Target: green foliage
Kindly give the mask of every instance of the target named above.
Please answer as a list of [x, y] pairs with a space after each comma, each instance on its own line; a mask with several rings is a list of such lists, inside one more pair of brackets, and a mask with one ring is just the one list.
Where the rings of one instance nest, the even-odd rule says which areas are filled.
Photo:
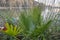
[[43, 18], [41, 14], [41, 11], [39, 7], [34, 7], [33, 9], [28, 11], [29, 14], [27, 16], [27, 12], [24, 12], [20, 14], [21, 16], [20, 17], [20, 21], [19, 19], [20, 23], [21, 24], [22, 24], [24, 28], [23, 34], [28, 38], [30, 38], [34, 39], [35, 36], [36, 38], [42, 34], [45, 32], [43, 31], [46, 31], [49, 27], [52, 21], [53, 20], [48, 20], [48, 22], [44, 23], [43, 20]]
[[[7, 35], [11, 36], [11, 39], [12, 37], [16, 37], [16, 35], [17, 35], [19, 34], [22, 33], [22, 35], [24, 35], [24, 37], [23, 40], [38, 40], [41, 35], [43, 38], [42, 40], [45, 40], [45, 37], [44, 36], [42, 36], [44, 33], [48, 29], [51, 24], [52, 20], [49, 20], [46, 23], [44, 23], [42, 14], [41, 14], [41, 8], [38, 7], [35, 7], [30, 10], [29, 8], [28, 12], [27, 11], [22, 12], [19, 17], [18, 23], [17, 26], [16, 25], [11, 25], [15, 23], [12, 23], [14, 21], [10, 20], [9, 18], [8, 23], [5, 24], [5, 26], [6, 28], [3, 30], [3, 33], [7, 34]], [[9, 24], [10, 21], [12, 22]], [[10, 21], [9, 21], [10, 20]]]
[[10, 26], [8, 22], [7, 24], [6, 22], [5, 27], [3, 30], [4, 33], [6, 34], [14, 37], [22, 32], [22, 28], [15, 26], [11, 25]]

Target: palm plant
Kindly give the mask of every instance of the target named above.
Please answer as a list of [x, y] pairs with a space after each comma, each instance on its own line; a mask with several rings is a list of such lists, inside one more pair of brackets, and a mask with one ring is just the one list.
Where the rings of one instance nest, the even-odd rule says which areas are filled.
[[[44, 31], [46, 31], [51, 24], [52, 20], [49, 20], [45, 23], [44, 24], [43, 17], [41, 14], [41, 9], [38, 7], [34, 7], [33, 9], [28, 11], [28, 14], [26, 11], [21, 13], [19, 19], [20, 17], [19, 21], [19, 25], [25, 27], [22, 29], [24, 29], [23, 33], [25, 37], [24, 40], [39, 40], [37, 39], [38, 37], [43, 35]], [[45, 40], [44, 37], [42, 38]]]
[[5, 26], [2, 31], [3, 33], [10, 36], [10, 39], [8, 40], [14, 40], [12, 39], [17, 40], [19, 39], [16, 37], [16, 36], [22, 32], [22, 28], [16, 26], [10, 25], [8, 24], [10, 23], [5, 23]]

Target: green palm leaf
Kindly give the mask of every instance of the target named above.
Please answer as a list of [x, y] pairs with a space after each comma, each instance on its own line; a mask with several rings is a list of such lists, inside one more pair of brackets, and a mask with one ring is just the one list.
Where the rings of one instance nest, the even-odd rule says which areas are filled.
[[22, 28], [16, 26], [10, 25], [8, 24], [10, 23], [6, 23], [5, 26], [7, 30], [3, 30], [4, 33], [11, 36], [15, 36], [21, 33], [22, 32]]

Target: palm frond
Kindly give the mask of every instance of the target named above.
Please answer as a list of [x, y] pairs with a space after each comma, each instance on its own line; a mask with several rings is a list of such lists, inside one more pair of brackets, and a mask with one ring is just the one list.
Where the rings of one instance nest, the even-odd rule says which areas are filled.
[[15, 36], [21, 33], [22, 31], [23, 30], [19, 27], [11, 25], [8, 24], [10, 23], [7, 23], [5, 24], [6, 30], [3, 30], [4, 33], [11, 36]]
[[[46, 29], [48, 29], [48, 28], [50, 25], [52, 21], [53, 20], [48, 20], [48, 22], [44, 23], [43, 22], [43, 18], [41, 14], [41, 11], [39, 7], [35, 7], [30, 11], [29, 12], [30, 14], [28, 16], [26, 12], [22, 13], [20, 17], [20, 22], [24, 25], [24, 29], [25, 28], [23, 33], [27, 35], [26, 36], [28, 35], [30, 37], [37, 37], [42, 34], [43, 34]], [[26, 14], [25, 15], [25, 13], [26, 13]]]

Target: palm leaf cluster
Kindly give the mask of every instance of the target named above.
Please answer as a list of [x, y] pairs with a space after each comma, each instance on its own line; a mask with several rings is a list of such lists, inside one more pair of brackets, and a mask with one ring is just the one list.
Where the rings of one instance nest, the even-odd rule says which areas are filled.
[[3, 32], [6, 34], [14, 37], [22, 32], [22, 29], [19, 27], [11, 25], [8, 24], [10, 23], [5, 23], [5, 28], [4, 26]]
[[44, 33], [44, 31], [48, 29], [48, 28], [51, 24], [52, 20], [48, 20], [45, 24], [43, 21], [43, 16], [41, 14], [41, 8], [37, 7], [35, 7], [31, 10], [28, 10], [28, 14], [26, 11], [21, 13], [20, 15], [22, 15], [18, 18], [20, 18], [19, 22], [22, 26], [23, 25], [24, 32], [23, 33], [26, 37], [30, 37], [31, 38], [36, 37], [36, 38], [42, 34]]

